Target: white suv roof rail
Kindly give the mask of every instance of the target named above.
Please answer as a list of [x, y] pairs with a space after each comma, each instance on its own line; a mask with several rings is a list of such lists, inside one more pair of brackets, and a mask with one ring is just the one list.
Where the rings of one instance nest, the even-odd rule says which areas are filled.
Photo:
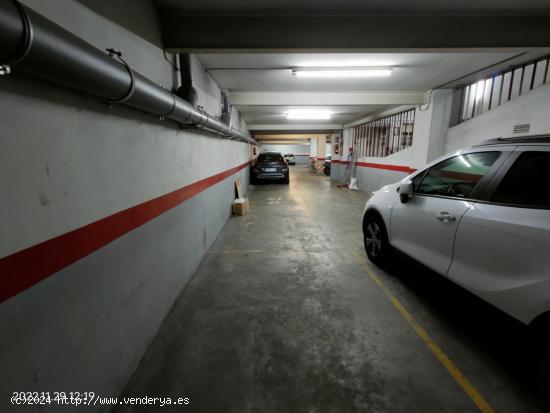
[[540, 135], [535, 135], [516, 137], [512, 137], [502, 138], [504, 137], [495, 138], [484, 141], [477, 145], [473, 147], [492, 145], [510, 144], [535, 143], [550, 143], [550, 135]]

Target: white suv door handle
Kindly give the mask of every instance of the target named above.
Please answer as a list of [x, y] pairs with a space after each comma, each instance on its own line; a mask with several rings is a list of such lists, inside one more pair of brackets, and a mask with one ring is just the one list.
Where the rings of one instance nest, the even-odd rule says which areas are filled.
[[436, 216], [437, 219], [443, 222], [452, 222], [456, 220], [456, 216], [453, 216], [451, 215], [447, 212], [439, 212]]

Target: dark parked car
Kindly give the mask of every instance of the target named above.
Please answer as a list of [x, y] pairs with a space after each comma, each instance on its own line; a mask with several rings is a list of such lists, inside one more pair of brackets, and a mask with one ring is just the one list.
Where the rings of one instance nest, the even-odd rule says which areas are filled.
[[253, 164], [251, 170], [251, 183], [255, 184], [262, 180], [280, 180], [287, 184], [289, 183], [289, 170], [288, 165], [281, 154], [276, 152], [264, 152], [259, 155]]
[[324, 163], [324, 174], [330, 176], [331, 172], [331, 155], [328, 155], [325, 160]]

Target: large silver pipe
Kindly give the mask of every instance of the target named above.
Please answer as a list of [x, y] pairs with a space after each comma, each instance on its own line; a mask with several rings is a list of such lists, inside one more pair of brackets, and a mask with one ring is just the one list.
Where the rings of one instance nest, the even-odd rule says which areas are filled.
[[104, 100], [129, 106], [155, 115], [162, 118], [171, 119], [184, 125], [207, 130], [225, 138], [256, 144], [255, 140], [243, 133], [226, 125], [214, 117], [194, 107], [168, 90], [134, 71], [113, 51], [111, 56], [103, 52], [15, 0], [0, 0], [0, 64], [8, 65], [16, 71], [20, 71], [94, 95]]

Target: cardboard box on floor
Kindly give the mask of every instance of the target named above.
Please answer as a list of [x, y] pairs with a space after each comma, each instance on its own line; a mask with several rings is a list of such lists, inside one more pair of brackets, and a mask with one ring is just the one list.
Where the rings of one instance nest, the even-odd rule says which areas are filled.
[[245, 198], [237, 198], [233, 203], [233, 214], [238, 216], [242, 216], [247, 214], [249, 211], [249, 200]]
[[237, 197], [234, 201], [232, 206], [232, 210], [234, 215], [241, 216], [246, 215], [249, 211], [249, 199], [242, 197], [242, 191], [240, 185], [240, 178], [235, 183], [235, 192]]

